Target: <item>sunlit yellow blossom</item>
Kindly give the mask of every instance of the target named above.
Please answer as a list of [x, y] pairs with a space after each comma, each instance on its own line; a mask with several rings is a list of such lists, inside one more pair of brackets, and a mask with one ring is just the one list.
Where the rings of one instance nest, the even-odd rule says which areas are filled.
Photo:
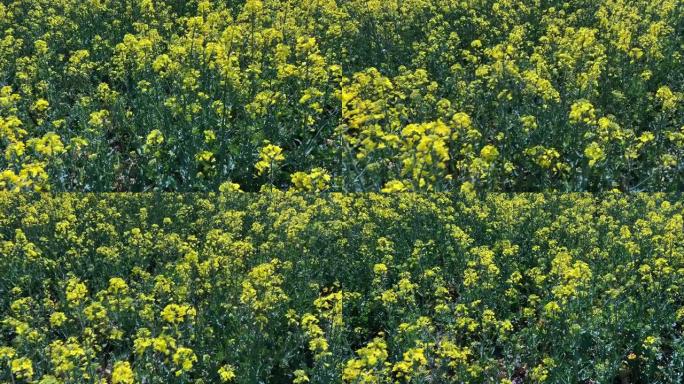
[[304, 370], [298, 370], [294, 371], [294, 377], [293, 384], [297, 384], [306, 383], [310, 382], [309, 378]]
[[223, 183], [219, 186], [219, 191], [223, 193], [236, 192], [240, 192], [241, 188], [239, 184], [228, 181]]
[[67, 282], [66, 291], [66, 298], [70, 305], [78, 305], [81, 303], [88, 293], [88, 290], [85, 284], [78, 279], [72, 278]]
[[374, 265], [373, 270], [376, 275], [381, 275], [386, 273], [388, 269], [386, 265], [382, 263], [379, 263]]
[[589, 101], [585, 100], [579, 100], [572, 104], [569, 116], [571, 123], [592, 123], [595, 119], [595, 110], [593, 105]]
[[48, 109], [50, 104], [49, 103], [47, 100], [43, 99], [39, 99], [34, 103], [33, 108], [38, 112], [44, 112]]
[[50, 324], [54, 327], [60, 327], [67, 319], [66, 315], [62, 312], [55, 312], [50, 315]]
[[679, 98], [676, 94], [672, 92], [670, 88], [666, 86], [662, 86], [657, 90], [655, 95], [662, 105], [663, 110], [668, 111], [674, 110], [677, 106]]
[[233, 366], [229, 365], [224, 365], [219, 368], [218, 372], [221, 382], [229, 382], [233, 381], [236, 377], [235, 371]]
[[173, 355], [173, 362], [178, 368], [175, 374], [179, 376], [186, 372], [190, 371], [193, 367], [194, 363], [198, 362], [197, 358], [192, 349], [187, 348], [183, 347], [179, 347]]
[[491, 163], [497, 159], [499, 155], [499, 152], [497, 148], [491, 145], [486, 145], [488, 146], [483, 147], [480, 153], [481, 157], [486, 160], [486, 161]]
[[158, 146], [164, 143], [164, 137], [161, 131], [155, 129], [150, 132], [147, 136], [146, 141], [146, 146], [149, 147], [153, 147]]
[[585, 148], [584, 152], [585, 156], [589, 159], [589, 166], [592, 167], [597, 163], [605, 159], [605, 155], [603, 150], [598, 143], [593, 142]]
[[358, 358], [347, 361], [342, 374], [342, 379], [346, 382], [356, 382], [369, 383], [378, 382], [378, 378], [376, 375], [376, 370], [381, 367], [388, 357], [387, 345], [383, 338], [377, 337], [365, 346], [356, 351]]
[[275, 164], [276, 164], [286, 159], [282, 153], [282, 149], [278, 146], [272, 144], [268, 144], [261, 149], [259, 154], [260, 160], [256, 163], [255, 167], [257, 170], [257, 174], [261, 175], [268, 170], [273, 168]]
[[112, 372], [112, 384], [131, 384], [135, 383], [135, 377], [130, 365], [127, 361], [125, 362], [119, 361], [114, 364]]
[[163, 319], [167, 322], [171, 324], [179, 324], [185, 321], [191, 321], [195, 318], [196, 314], [196, 310], [192, 307], [188, 305], [169, 304], [162, 310], [161, 315]]
[[384, 193], [388, 193], [403, 192], [409, 190], [405, 183], [401, 181], [397, 180], [393, 180], [388, 182], [387, 182], [384, 187], [381, 191]]
[[403, 360], [395, 364], [392, 369], [398, 378], [401, 378], [410, 381], [413, 376], [427, 364], [427, 360], [424, 354], [424, 348], [412, 348], [403, 354]]
[[328, 172], [321, 168], [314, 168], [309, 173], [301, 172], [296, 172], [291, 175], [291, 180], [296, 190], [310, 192], [320, 192], [325, 190], [328, 188], [331, 177]]
[[30, 359], [23, 357], [25, 358], [19, 358], [11, 360], [11, 372], [19, 379], [24, 379], [27, 381], [31, 381], [32, 377], [34, 373], [32, 361]]

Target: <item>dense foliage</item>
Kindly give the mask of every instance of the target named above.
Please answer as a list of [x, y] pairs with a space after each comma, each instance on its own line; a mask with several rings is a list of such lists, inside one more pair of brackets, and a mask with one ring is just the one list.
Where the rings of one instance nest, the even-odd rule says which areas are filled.
[[680, 0], [580, 0], [567, 2], [551, 0], [248, 0], [222, 1], [200, 0], [7, 0], [0, 5], [0, 189], [90, 191], [216, 191], [220, 185], [251, 191], [270, 188], [306, 190], [380, 191], [472, 189], [505, 191], [680, 190], [684, 187], [684, 2]]
[[280, 192], [268, 195], [230, 194], [116, 194], [110, 195], [64, 194], [52, 197], [0, 193], [0, 382], [73, 383], [406, 383], [681, 383], [684, 378], [684, 241], [682, 237], [684, 204], [677, 196], [663, 195], [490, 195], [480, 201], [471, 195], [346, 195], [306, 196]]

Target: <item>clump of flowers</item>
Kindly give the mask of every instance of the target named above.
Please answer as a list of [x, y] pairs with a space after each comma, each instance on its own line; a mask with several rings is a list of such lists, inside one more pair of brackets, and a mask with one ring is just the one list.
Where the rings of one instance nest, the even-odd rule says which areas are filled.
[[256, 170], [258, 175], [262, 175], [267, 171], [272, 171], [275, 166], [279, 163], [286, 159], [282, 152], [282, 148], [273, 144], [269, 144], [263, 147], [262, 147], [259, 153], [259, 161], [255, 165]]

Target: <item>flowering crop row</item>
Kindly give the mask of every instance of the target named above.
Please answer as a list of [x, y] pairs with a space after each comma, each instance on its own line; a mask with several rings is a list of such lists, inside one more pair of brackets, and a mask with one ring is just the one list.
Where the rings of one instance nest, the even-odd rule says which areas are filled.
[[279, 192], [271, 194], [62, 194], [54, 197], [0, 193], [0, 382], [7, 383], [327, 383], [610, 383], [681, 383], [684, 378], [684, 222], [684, 202], [676, 195], [490, 195], [481, 200], [471, 195], [374, 194], [309, 196]]
[[274, 188], [307, 191], [434, 191], [455, 190], [538, 191], [547, 190], [578, 191], [675, 191], [684, 189], [684, 0], [478, 0], [235, 0], [7, 0], [0, 7], [0, 190], [104, 191], [216, 191], [220, 185], [251, 191]]

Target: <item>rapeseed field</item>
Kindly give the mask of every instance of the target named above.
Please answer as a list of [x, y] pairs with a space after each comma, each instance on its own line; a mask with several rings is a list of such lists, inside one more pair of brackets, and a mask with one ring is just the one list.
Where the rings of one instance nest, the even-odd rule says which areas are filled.
[[62, 194], [56, 197], [0, 194], [0, 341], [0, 381], [10, 383], [642, 383], [680, 383], [684, 378], [684, 274], [683, 201], [673, 195], [491, 194], [482, 199], [454, 194], [335, 194], [312, 196], [278, 192], [271, 194]]
[[0, 384], [328, 384], [539, 384], [640, 384], [684, 382], [684, 118], [684, 0], [0, 0]]
[[303, 191], [443, 191], [463, 188], [485, 191], [680, 191], [684, 186], [684, 3], [680, 0], [576, 0], [568, 2], [539, 0], [250, 0], [244, 1], [174, 0], [7, 0], [0, 5], [0, 189], [17, 191], [216, 191], [223, 184], [249, 191], [292, 189]]

